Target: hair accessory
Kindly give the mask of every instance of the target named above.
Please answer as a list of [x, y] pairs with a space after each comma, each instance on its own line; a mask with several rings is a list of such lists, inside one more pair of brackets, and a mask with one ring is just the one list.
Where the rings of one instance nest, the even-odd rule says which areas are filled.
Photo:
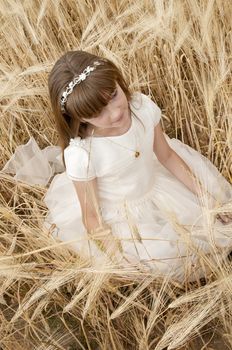
[[101, 64], [100, 62], [96, 61], [93, 64], [93, 66], [87, 66], [82, 73], [73, 79], [68, 85], [66, 89], [62, 94], [60, 101], [61, 107], [61, 111], [64, 112], [65, 112], [65, 104], [67, 100], [68, 94], [69, 96], [72, 92], [74, 87], [82, 81], [86, 79], [86, 78], [91, 72], [91, 71], [95, 70], [96, 66]]
[[85, 139], [81, 139], [81, 137], [77, 136], [78, 137], [70, 138], [70, 140], [69, 144], [73, 146], [78, 146], [82, 147], [85, 146], [86, 142], [86, 140]]

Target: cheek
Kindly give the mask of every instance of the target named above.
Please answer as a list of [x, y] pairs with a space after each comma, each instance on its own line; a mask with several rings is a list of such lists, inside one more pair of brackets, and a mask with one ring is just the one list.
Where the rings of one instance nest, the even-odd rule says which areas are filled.
[[97, 117], [95, 121], [96, 125], [103, 125], [108, 122], [108, 117], [106, 113], [102, 115], [101, 114], [98, 118]]
[[94, 120], [89, 120], [89, 124], [93, 125], [94, 126], [99, 126], [103, 124], [104, 124], [104, 119], [102, 118], [97, 118]]

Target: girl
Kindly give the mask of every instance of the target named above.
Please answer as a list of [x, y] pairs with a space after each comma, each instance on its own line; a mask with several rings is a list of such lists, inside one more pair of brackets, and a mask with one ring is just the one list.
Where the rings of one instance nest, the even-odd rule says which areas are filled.
[[170, 276], [174, 279], [181, 281], [186, 279], [193, 280], [204, 275], [204, 270], [198, 262], [199, 249], [206, 253], [215, 253], [212, 243], [212, 236], [217, 247], [222, 248], [221, 257], [228, 253], [232, 244], [232, 231], [227, 229], [227, 236], [223, 234], [223, 227], [231, 228], [231, 215], [225, 214], [209, 218], [208, 211], [232, 200], [232, 187], [209, 160], [189, 146], [174, 138], [170, 139], [162, 130], [161, 121], [161, 109], [147, 96], [138, 92], [132, 93], [119, 70], [110, 60], [82, 51], [70, 51], [58, 59], [51, 71], [48, 82], [50, 98], [60, 142], [65, 171], [54, 177], [44, 199], [50, 211], [46, 221], [47, 227], [55, 223], [58, 230], [56, 237], [62, 241], [68, 241], [70, 246], [84, 257], [92, 259], [93, 263], [101, 263], [109, 257], [121, 267], [137, 266], [147, 269], [158, 276]]
[[[66, 168], [66, 175], [76, 195], [75, 201], [79, 203], [79, 209], [75, 204], [75, 211], [68, 215], [68, 211], [73, 209], [71, 201], [63, 213], [63, 221], [76, 222], [70, 225], [69, 231], [61, 230], [59, 235], [62, 240], [86, 238], [74, 246], [78, 251], [93, 257], [99, 255], [97, 245], [88, 246], [88, 238], [101, 240], [100, 248], [116, 256], [123, 263], [146, 265], [159, 275], [169, 275], [182, 281], [187, 272], [183, 258], [194, 264], [197, 260], [195, 254], [189, 255], [186, 239], [187, 232], [192, 233], [192, 243], [206, 252], [210, 252], [210, 240], [207, 236], [207, 221], [202, 208], [203, 198], [212, 209], [217, 203], [226, 203], [232, 199], [232, 187], [220, 174], [211, 162], [190, 147], [175, 139], [170, 139], [162, 130], [160, 119], [162, 110], [147, 96], [140, 93], [131, 93], [122, 75], [116, 66], [110, 61], [83, 51], [70, 51], [61, 57], [54, 66], [50, 74], [48, 83], [51, 102], [61, 143], [63, 158]], [[214, 222], [217, 246], [231, 247], [231, 237], [224, 237], [218, 228], [223, 224], [231, 224], [231, 215], [217, 215], [218, 221]], [[184, 230], [182, 237], [178, 233], [178, 228]], [[62, 194], [63, 201], [67, 195], [65, 190]], [[47, 200], [52, 196], [52, 185]], [[202, 274], [199, 268], [198, 276]]]

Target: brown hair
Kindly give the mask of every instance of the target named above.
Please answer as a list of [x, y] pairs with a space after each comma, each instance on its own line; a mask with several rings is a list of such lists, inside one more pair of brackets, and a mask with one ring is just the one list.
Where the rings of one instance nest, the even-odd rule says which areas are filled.
[[[131, 98], [131, 93], [121, 73], [114, 63], [107, 59], [89, 53], [84, 51], [69, 51], [57, 60], [50, 73], [48, 79], [48, 85], [51, 104], [59, 137], [59, 147], [61, 145], [63, 162], [64, 162], [63, 151], [68, 146], [71, 137], [79, 136], [85, 139], [87, 125], [81, 121], [83, 118], [88, 119], [100, 113], [103, 107], [107, 105], [116, 87], [116, 82], [119, 84], [126, 96], [129, 102]], [[70, 82], [75, 77], [79, 75], [89, 65], [91, 66], [95, 60], [101, 63], [85, 80], [75, 86], [72, 93], [68, 97], [65, 106], [65, 112], [61, 111], [60, 99], [62, 94]]]

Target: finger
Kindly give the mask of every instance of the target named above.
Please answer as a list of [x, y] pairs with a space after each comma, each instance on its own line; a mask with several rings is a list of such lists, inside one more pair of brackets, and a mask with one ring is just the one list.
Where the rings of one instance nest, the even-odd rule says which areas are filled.
[[226, 222], [223, 215], [219, 214], [218, 213], [218, 217], [217, 217], [220, 222], [224, 224], [225, 222], [226, 224]]
[[232, 220], [228, 217], [226, 216], [228, 215], [223, 215], [223, 217], [222, 218], [225, 224], [229, 224], [231, 221]]
[[229, 219], [226, 214], [223, 218], [226, 223], [230, 222], [229, 221]]
[[230, 211], [225, 211], [221, 214], [223, 215], [230, 216], [232, 216], [232, 212]]
[[227, 222], [231, 220], [232, 218], [232, 216], [228, 214], [225, 214], [226, 220]]

